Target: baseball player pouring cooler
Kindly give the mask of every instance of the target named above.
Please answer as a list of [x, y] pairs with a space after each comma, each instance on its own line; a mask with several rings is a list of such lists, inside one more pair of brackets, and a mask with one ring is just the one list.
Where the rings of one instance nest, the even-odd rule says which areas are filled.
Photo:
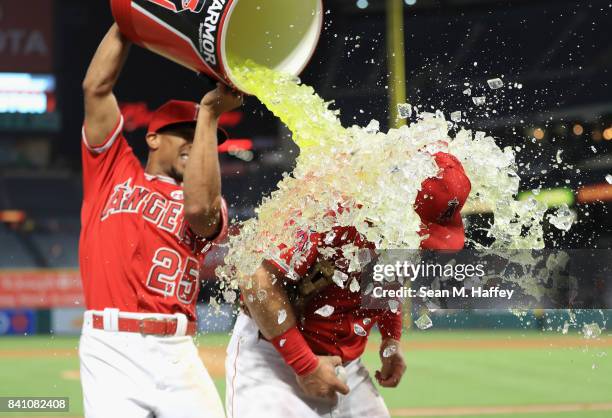
[[220, 171], [217, 150], [217, 124], [221, 114], [240, 105], [243, 98], [221, 86], [205, 95], [200, 104], [171, 100], [155, 112], [146, 137], [149, 153], [146, 168], [142, 167], [122, 134], [123, 119], [112, 91], [128, 53], [129, 44], [114, 24], [101, 43], [91, 63], [84, 82], [85, 116], [82, 139], [83, 181], [82, 227], [79, 252], [81, 272], [87, 308], [79, 350], [85, 413], [86, 417], [224, 417], [223, 407], [214, 385], [200, 359], [192, 338], [196, 330], [195, 304], [199, 288], [198, 272], [208, 248], [227, 233], [228, 222], [226, 203], [221, 196]]
[[[374, 248], [352, 227], [337, 226], [325, 234], [303, 232], [293, 246], [281, 246], [280, 257], [272, 257], [259, 268], [253, 277], [241, 284], [241, 289], [245, 311], [238, 318], [228, 350], [226, 365], [226, 409], [229, 417], [238, 418], [270, 417], [275, 418], [359, 417], [376, 418], [390, 417], [388, 410], [359, 358], [363, 354], [369, 333], [373, 326], [378, 325], [382, 336], [380, 349], [382, 366], [375, 376], [381, 386], [396, 387], [405, 372], [405, 364], [398, 346], [402, 331], [401, 314], [385, 310], [366, 310], [361, 308], [361, 294], [333, 282], [334, 271], [339, 270], [351, 278], [359, 279], [360, 273], [348, 273], [349, 262], [341, 250], [344, 245], [351, 244], [361, 249]], [[425, 180], [414, 204], [422, 222], [422, 249], [461, 249], [464, 244], [464, 231], [460, 211], [470, 192], [470, 183], [457, 159], [446, 153], [439, 153], [434, 156], [440, 170], [438, 177]], [[268, 296], [262, 302], [256, 295], [264, 293]], [[337, 211], [350, 210], [340, 207]]]

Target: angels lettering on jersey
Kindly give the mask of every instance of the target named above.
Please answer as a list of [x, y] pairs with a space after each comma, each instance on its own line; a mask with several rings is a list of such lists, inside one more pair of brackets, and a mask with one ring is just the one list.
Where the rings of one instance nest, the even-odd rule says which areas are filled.
[[101, 214], [100, 219], [102, 223], [111, 216], [121, 214], [133, 214], [140, 217], [154, 225], [161, 230], [175, 235], [178, 240], [192, 251], [206, 252], [213, 243], [209, 242], [201, 249], [196, 248], [197, 237], [187, 225], [181, 215], [184, 207], [182, 202], [183, 193], [180, 189], [171, 193], [171, 197], [176, 200], [167, 199], [161, 194], [140, 185], [132, 186], [133, 181], [130, 177], [128, 180], [115, 186]]

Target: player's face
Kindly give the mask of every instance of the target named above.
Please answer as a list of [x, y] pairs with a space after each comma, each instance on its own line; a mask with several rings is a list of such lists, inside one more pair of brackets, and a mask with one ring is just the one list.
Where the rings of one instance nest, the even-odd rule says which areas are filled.
[[191, 149], [195, 131], [193, 127], [180, 127], [160, 134], [160, 138], [159, 157], [160, 165], [163, 166], [168, 176], [174, 179], [179, 183], [183, 181], [183, 177]]

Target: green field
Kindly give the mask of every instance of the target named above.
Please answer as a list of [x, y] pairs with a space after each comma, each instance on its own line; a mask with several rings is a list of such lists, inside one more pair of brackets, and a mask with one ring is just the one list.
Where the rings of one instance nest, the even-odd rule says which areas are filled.
[[[381, 389], [382, 393], [395, 417], [419, 416], [464, 417], [575, 418], [612, 417], [612, 335], [606, 333], [596, 340], [585, 340], [579, 335], [563, 335], [556, 333], [505, 331], [422, 331], [408, 333], [403, 347], [409, 370], [398, 389]], [[82, 404], [78, 376], [77, 339], [65, 337], [6, 337], [0, 339], [0, 396], [70, 396], [71, 411], [64, 416], [76, 417], [82, 415]], [[222, 351], [228, 336], [211, 335], [200, 337], [198, 343], [204, 350], [221, 353], [206, 361], [222, 362]], [[375, 370], [379, 363], [376, 350], [376, 337], [363, 358], [371, 370]], [[224, 389], [223, 377], [219, 376], [215, 379], [222, 394]], [[0, 413], [4, 417], [18, 414]], [[42, 414], [46, 416], [62, 416], [57, 414]]]

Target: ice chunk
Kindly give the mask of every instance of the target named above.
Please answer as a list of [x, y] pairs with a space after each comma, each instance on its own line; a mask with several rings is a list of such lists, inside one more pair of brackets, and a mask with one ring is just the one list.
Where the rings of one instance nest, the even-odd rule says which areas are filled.
[[397, 313], [399, 308], [400, 303], [396, 300], [389, 300], [388, 303], [389, 308], [393, 313]]
[[472, 97], [472, 100], [475, 105], [480, 106], [484, 105], [486, 101], [486, 98], [484, 97], [480, 96], [478, 97]]
[[367, 127], [365, 129], [366, 132], [370, 134], [374, 134], [379, 132], [380, 130], [380, 125], [379, 121], [375, 120], [371, 120]]
[[450, 117], [453, 122], [460, 122], [462, 118], [462, 112], [460, 111], [456, 111], [451, 113]]
[[364, 337], [367, 336], [367, 332], [366, 331], [362, 326], [358, 324], [354, 324], [354, 332], [356, 335]]
[[319, 315], [323, 317], [328, 317], [332, 315], [335, 309], [333, 306], [327, 305], [322, 306], [322, 307], [315, 311], [315, 314]]
[[223, 297], [226, 303], [231, 304], [232, 304], [235, 302], [236, 298], [236, 292], [235, 292], [232, 290], [227, 290], [223, 292]]
[[[346, 369], [342, 366], [336, 366], [335, 369], [335, 373], [338, 379], [344, 383], [346, 384], [348, 380], [348, 375]], [[332, 416], [334, 415], [332, 414], [331, 414]]]
[[549, 222], [558, 229], [564, 231], [569, 231], [571, 227], [574, 223], [576, 219], [575, 213], [571, 210], [569, 208], [566, 203], [559, 207], [554, 215], [549, 215], [548, 218]]
[[332, 279], [336, 285], [342, 288], [344, 288], [344, 284], [348, 279], [348, 275], [339, 270], [335, 270]]
[[352, 292], [357, 292], [360, 290], [360, 286], [356, 278], [353, 278], [350, 283], [349, 290]]
[[503, 87], [504, 83], [503, 82], [500, 78], [496, 78], [492, 79], [486, 80], [490, 88], [494, 90]]
[[469, 96], [471, 96], [472, 92], [471, 88], [466, 88], [468, 89], [463, 90], [463, 94]]
[[369, 318], [364, 318], [363, 321], [364, 325], [366, 325], [366, 326], [370, 324], [371, 323], [371, 319]]
[[360, 249], [358, 253], [358, 258], [359, 262], [362, 267], [370, 263], [372, 260], [371, 254], [369, 249]]
[[605, 179], [608, 184], [612, 184], [612, 176], [611, 174], [607, 174], [605, 177]]
[[583, 334], [584, 338], [588, 339], [592, 339], [597, 338], [600, 336], [602, 331], [600, 327], [597, 323], [593, 323], [589, 324], [584, 324], [583, 327]]
[[405, 103], [403, 104], [398, 104], [397, 107], [398, 116], [400, 119], [404, 119], [408, 118], [412, 116], [412, 105], [408, 104], [409, 103]]
[[282, 309], [278, 311], [278, 316], [277, 321], [278, 319], [278, 324], [282, 324], [286, 319], [287, 317], [287, 313], [285, 309]]
[[432, 321], [428, 315], [427, 314], [423, 314], [415, 321], [415, 325], [420, 329], [423, 330], [431, 328], [433, 325]]
[[397, 353], [398, 349], [397, 345], [393, 344], [388, 346], [383, 350], [382, 357], [385, 358], [391, 357], [393, 355]]

